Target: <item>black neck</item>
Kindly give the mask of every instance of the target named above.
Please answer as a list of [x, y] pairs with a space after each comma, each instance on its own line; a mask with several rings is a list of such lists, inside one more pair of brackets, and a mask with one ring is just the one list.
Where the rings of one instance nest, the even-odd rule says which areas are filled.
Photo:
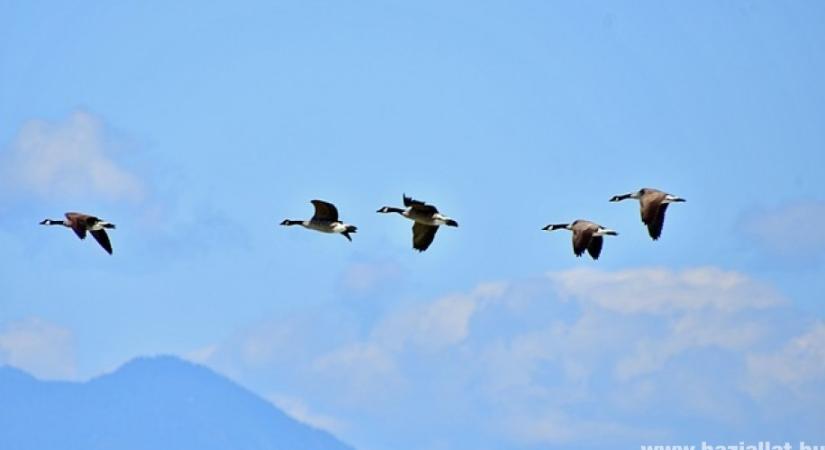
[[295, 225], [300, 225], [304, 222], [303, 221], [297, 220], [284, 220], [286, 221], [282, 222], [282, 225], [286, 225], [290, 226]]
[[392, 207], [385, 207], [387, 213], [391, 213], [390, 212], [402, 214], [405, 210], [400, 208]]
[[42, 225], [65, 225], [64, 221], [60, 220], [59, 220], [46, 219], [41, 222]]
[[551, 231], [561, 229], [565, 229], [570, 225], [568, 224], [551, 224], [544, 227], [544, 231], [545, 230]]

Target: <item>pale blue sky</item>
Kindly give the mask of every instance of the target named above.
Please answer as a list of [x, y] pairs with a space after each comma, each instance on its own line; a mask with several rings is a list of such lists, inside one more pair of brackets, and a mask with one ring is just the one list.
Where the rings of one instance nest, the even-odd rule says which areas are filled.
[[[0, 1], [0, 245], [5, 255], [0, 276], [0, 360], [47, 378], [89, 378], [140, 354], [173, 353], [203, 362], [360, 449], [601, 448], [618, 440], [633, 446], [652, 440], [824, 439], [822, 414], [774, 404], [797, 394], [801, 405], [825, 401], [825, 298], [825, 238], [818, 232], [825, 217], [825, 3], [809, 2], [474, 2], [347, 1], [91, 4]], [[420, 255], [410, 249], [410, 222], [374, 213], [382, 205], [400, 205], [402, 192], [435, 204], [462, 226], [440, 231], [431, 249]], [[664, 189], [689, 200], [670, 208], [661, 241], [647, 239], [635, 203], [609, 204], [609, 197], [646, 186]], [[597, 262], [573, 257], [567, 232], [543, 233], [542, 225], [586, 217], [618, 231]], [[43, 229], [36, 222], [73, 209], [114, 221], [112, 257], [65, 230]], [[360, 227], [353, 240], [277, 226], [282, 219], [311, 216], [313, 197], [335, 202], [344, 219]], [[766, 376], [764, 367], [787, 367]]]

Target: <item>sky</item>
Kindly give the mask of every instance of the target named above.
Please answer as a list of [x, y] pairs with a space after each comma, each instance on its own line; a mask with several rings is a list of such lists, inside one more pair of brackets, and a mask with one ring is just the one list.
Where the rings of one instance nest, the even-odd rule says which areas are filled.
[[[639, 444], [733, 444], [763, 440], [825, 443], [825, 235], [820, 231], [825, 214], [825, 3], [730, 0], [725, 2], [387, 1], [86, 2], [81, 5], [37, 0], [0, 3], [0, 239], [0, 361], [46, 379], [83, 380], [109, 372], [137, 355], [172, 354], [212, 367], [303, 421], [330, 431], [360, 450], [636, 448]], [[434, 204], [461, 227], [442, 229], [426, 253], [412, 251], [410, 221], [374, 212], [382, 206], [400, 206], [403, 193]], [[649, 240], [635, 202], [609, 203], [611, 195], [656, 187], [688, 200], [670, 207], [661, 240]], [[62, 229], [36, 225], [69, 210], [91, 213], [118, 225], [110, 232], [114, 256]], [[544, 224], [590, 219], [621, 233], [606, 239], [600, 260], [573, 257], [568, 231], [542, 232]], [[311, 217], [313, 198], [334, 202], [345, 221], [359, 226], [353, 240], [278, 225], [281, 220]]]

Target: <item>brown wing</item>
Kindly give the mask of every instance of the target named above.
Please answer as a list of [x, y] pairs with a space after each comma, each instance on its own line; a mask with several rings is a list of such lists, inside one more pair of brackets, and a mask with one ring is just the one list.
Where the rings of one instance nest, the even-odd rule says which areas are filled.
[[95, 239], [107, 252], [107, 253], [112, 254], [112, 249], [110, 241], [106, 232], [102, 230], [95, 230], [89, 231]]
[[66, 212], [65, 216], [70, 225], [71, 228], [80, 239], [85, 239], [86, 235], [86, 222], [93, 217], [85, 214], [71, 212]]
[[427, 225], [416, 222], [412, 227], [413, 235], [413, 248], [422, 252], [426, 250], [432, 243], [439, 227]]
[[439, 212], [436, 207], [432, 205], [427, 204], [424, 202], [416, 200], [406, 196], [404, 196], [403, 199], [404, 205], [408, 207], [412, 207], [412, 209], [419, 212], [423, 214], [427, 214], [431, 215]]
[[647, 224], [649, 234], [653, 240], [657, 240], [661, 235], [662, 230], [665, 217], [665, 213], [668, 206], [668, 203], [660, 203], [655, 216], [654, 220]]
[[590, 245], [591, 240], [594, 230], [590, 228], [574, 228], [572, 237], [574, 253], [576, 256], [580, 256], [587, 250]]
[[659, 208], [666, 195], [664, 192], [651, 190], [651, 191], [642, 196], [640, 200], [640, 209], [642, 222], [647, 225], [651, 224], [656, 220]]
[[596, 236], [591, 238], [589, 246], [587, 248], [588, 252], [593, 259], [596, 260], [598, 259], [602, 249], [603, 241], [603, 237], [599, 236]]
[[312, 200], [311, 202], [315, 208], [315, 212], [311, 220], [318, 220], [335, 222], [338, 221], [338, 211], [336, 207], [331, 203], [320, 200]]

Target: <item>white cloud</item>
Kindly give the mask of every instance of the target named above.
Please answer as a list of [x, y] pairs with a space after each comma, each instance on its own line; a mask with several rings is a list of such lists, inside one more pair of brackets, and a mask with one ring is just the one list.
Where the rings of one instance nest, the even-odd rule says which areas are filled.
[[0, 331], [0, 364], [7, 364], [18, 368], [44, 379], [72, 379], [76, 377], [77, 371], [74, 350], [73, 333], [69, 329], [50, 323], [38, 318], [31, 318], [22, 321], [6, 324]]
[[46, 197], [59, 195], [80, 196], [98, 196], [111, 200], [140, 200], [143, 194], [142, 184], [137, 177], [116, 163], [112, 158], [112, 147], [105, 134], [104, 126], [100, 119], [86, 112], [73, 112], [64, 122], [52, 123], [41, 120], [31, 120], [24, 124], [11, 146], [5, 162], [5, 176], [12, 184], [12, 188]]
[[604, 421], [579, 420], [558, 412], [535, 416], [516, 417], [509, 420], [508, 427], [510, 432], [518, 440], [533, 444], [568, 444], [575, 442], [580, 444], [584, 442], [594, 443], [631, 437], [630, 438], [646, 442], [661, 441], [666, 434], [659, 430], [642, 429], [625, 426], [614, 422]]
[[700, 267], [677, 272], [661, 268], [646, 268], [607, 272], [590, 269], [577, 269], [548, 275], [561, 295], [575, 298], [581, 302], [595, 304], [602, 308], [621, 313], [632, 314], [644, 313], [657, 315], [678, 313], [694, 310], [711, 309], [723, 312], [733, 312], [745, 309], [771, 307], [783, 302], [781, 296], [768, 286], [739, 273], [721, 270], [713, 267]]
[[346, 426], [344, 422], [329, 415], [321, 414], [311, 410], [307, 404], [302, 400], [292, 396], [276, 393], [267, 397], [274, 405], [296, 420], [335, 434], [339, 434], [345, 430]]
[[736, 351], [750, 348], [763, 336], [764, 330], [761, 325], [738, 317], [734, 318], [703, 314], [687, 314], [669, 324], [670, 332], [664, 335], [650, 336], [640, 336], [635, 342], [633, 353], [619, 360], [616, 367], [616, 375], [623, 380], [661, 370], [670, 359], [691, 349], [710, 347]]
[[[243, 369], [233, 375], [240, 380], [252, 373], [257, 381], [277, 376], [278, 385], [267, 389], [322, 402], [332, 416], [351, 418], [341, 436], [357, 445], [367, 426], [394, 426], [400, 419], [389, 410], [415, 416], [418, 429], [436, 430], [447, 421], [469, 422], [497, 447], [619, 442], [627, 444], [660, 441], [673, 431], [676, 405], [680, 416], [747, 431], [747, 412], [753, 398], [748, 388], [753, 373], [781, 363], [801, 368], [792, 374], [778, 373], [768, 380], [779, 390], [791, 385], [810, 397], [823, 399], [825, 392], [810, 389], [810, 381], [823, 377], [822, 326], [789, 342], [777, 342], [776, 329], [787, 325], [788, 301], [770, 286], [744, 274], [709, 266], [678, 271], [654, 267], [615, 271], [574, 270], [552, 273], [537, 280], [482, 284], [476, 288], [411, 305], [395, 306], [369, 324], [357, 322], [362, 318], [335, 313], [325, 320], [312, 315], [299, 322], [291, 320], [270, 324], [220, 347], [209, 355], [235, 354]], [[402, 436], [412, 449], [431, 443], [411, 432]], [[769, 354], [756, 352], [772, 345], [783, 350]], [[459, 444], [438, 434], [438, 442]]]
[[206, 364], [215, 354], [218, 349], [218, 346], [213, 344], [214, 345], [209, 345], [189, 351], [189, 352], [183, 355], [183, 358], [198, 364]]
[[373, 331], [371, 341], [393, 351], [399, 351], [407, 344], [411, 344], [421, 349], [434, 350], [460, 343], [468, 336], [471, 318], [484, 303], [500, 296], [505, 292], [505, 285], [498, 283], [487, 283], [479, 286], [470, 293], [449, 295], [426, 304], [399, 311], [388, 316]]
[[789, 388], [793, 391], [798, 391], [808, 383], [825, 381], [825, 323], [817, 322], [808, 330], [793, 338], [778, 351], [766, 353], [753, 353], [748, 358], [748, 367], [752, 380], [752, 386], [758, 392], [772, 387]]

